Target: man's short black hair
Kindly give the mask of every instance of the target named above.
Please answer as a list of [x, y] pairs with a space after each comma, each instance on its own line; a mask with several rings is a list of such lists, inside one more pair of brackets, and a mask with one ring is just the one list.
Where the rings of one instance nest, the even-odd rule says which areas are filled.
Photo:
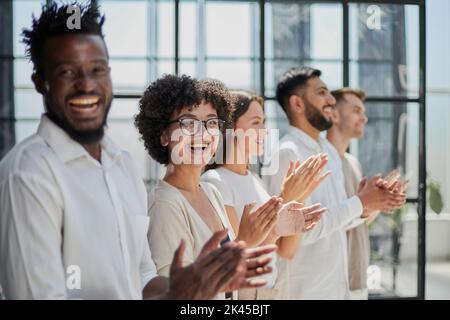
[[[58, 7], [57, 3], [53, 2], [42, 6], [42, 13], [38, 19], [33, 14], [32, 21], [32, 25], [31, 29], [23, 29], [22, 34], [23, 38], [22, 41], [26, 46], [26, 54], [33, 63], [35, 72], [39, 74], [43, 73], [43, 54], [45, 45], [47, 40], [53, 37], [66, 34], [89, 34], [98, 35], [104, 38], [102, 31], [102, 27], [105, 20], [104, 16], [100, 15], [99, 8], [95, 1], [84, 5], [74, 2], [71, 4], [64, 4]], [[67, 24], [68, 19], [74, 12], [67, 13], [69, 7], [75, 6], [80, 8], [80, 15], [81, 29], [68, 29]]]
[[296, 67], [292, 68], [285, 72], [278, 83], [276, 90], [276, 98], [278, 102], [282, 107], [286, 113], [289, 102], [289, 98], [294, 94], [294, 91], [306, 85], [307, 81], [311, 78], [316, 77], [320, 77], [322, 73], [320, 70], [309, 67]]

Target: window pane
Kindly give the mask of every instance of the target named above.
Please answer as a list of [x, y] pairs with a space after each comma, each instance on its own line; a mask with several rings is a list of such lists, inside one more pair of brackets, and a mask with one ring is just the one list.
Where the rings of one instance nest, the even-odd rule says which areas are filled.
[[370, 226], [370, 238], [371, 254], [370, 265], [368, 269], [368, 283], [369, 293], [373, 296], [391, 296], [409, 297], [417, 295], [417, 243], [418, 235], [417, 206], [413, 204], [408, 204], [401, 210], [399, 210], [392, 215], [380, 215]]
[[108, 128], [106, 132], [111, 138], [121, 149], [125, 150], [130, 153], [133, 158], [138, 169], [138, 174], [144, 179], [149, 179], [149, 157], [144, 147], [142, 142], [139, 138], [139, 134], [133, 123], [134, 122], [130, 119], [119, 120], [115, 119], [111, 119], [108, 123]]
[[240, 61], [218, 60], [212, 61], [207, 61], [207, 77], [218, 79], [224, 82], [227, 86], [231, 88], [242, 89], [250, 89], [255, 90], [254, 83], [252, 77], [252, 65], [251, 61]]
[[321, 79], [323, 80], [330, 90], [335, 89], [342, 88], [343, 84], [342, 80], [343, 78], [343, 67], [341, 62], [331, 62], [311, 61], [308, 65], [312, 67], [318, 69], [322, 71]]
[[145, 87], [147, 83], [147, 76], [149, 68], [147, 60], [124, 60], [110, 59], [112, 82], [113, 80], [114, 93], [141, 93]]
[[182, 74], [188, 75], [192, 77], [196, 77], [196, 62], [194, 61], [181, 61], [179, 65], [179, 71], [180, 75], [184, 75]]
[[180, 1], [180, 22], [180, 35], [179, 39], [180, 43], [180, 57], [187, 57], [192, 58], [196, 56], [196, 47], [197, 43], [196, 30], [198, 21], [197, 20], [197, 7], [195, 1]]
[[20, 142], [31, 135], [37, 132], [38, 124], [39, 126], [39, 121], [37, 120], [34, 120], [30, 121], [16, 121], [15, 125], [15, 129], [16, 143]]
[[309, 66], [322, 70], [324, 80], [330, 88], [341, 87], [343, 75], [342, 64], [342, 4], [316, 4], [312, 3], [278, 2], [273, 1], [266, 4], [266, 31], [265, 38], [266, 42], [265, 53], [266, 58], [265, 81], [266, 96], [274, 96], [276, 86], [280, 77], [290, 68], [294, 67]]
[[428, 0], [427, 5], [426, 43], [427, 49], [426, 57], [427, 59], [427, 89], [430, 89], [449, 92], [450, 84], [450, 39], [443, 36], [450, 31], [450, 19], [448, 19], [450, 10], [450, 1]]
[[27, 119], [32, 118], [36, 119], [40, 119], [41, 115], [44, 111], [42, 96], [33, 89], [15, 89], [15, 117], [18, 119], [24, 118]]
[[[427, 94], [427, 102], [426, 106], [427, 110], [426, 123], [427, 132], [426, 133], [427, 170], [429, 182], [433, 181], [437, 182], [444, 204], [441, 215], [450, 213], [450, 207], [448, 199], [450, 199], [450, 149], [446, 146], [450, 146], [450, 128], [448, 124], [450, 117], [450, 94]], [[431, 213], [433, 212], [428, 201], [428, 212]], [[441, 256], [447, 256], [447, 254]]]
[[146, 1], [102, 1], [101, 8], [106, 17], [104, 27], [105, 40], [107, 44], [109, 53], [111, 57], [118, 56], [134, 56], [145, 57], [147, 53], [147, 40], [148, 36], [147, 32], [148, 28], [147, 22], [148, 18], [147, 14], [148, 10], [148, 6]]
[[[133, 119], [136, 114], [138, 113], [138, 109], [139, 99], [131, 99], [117, 98], [113, 100], [111, 108], [108, 117], [108, 119]], [[130, 120], [133, 121], [135, 120]]]
[[350, 4], [350, 57], [352, 61], [350, 80], [351, 86], [359, 87], [371, 96], [401, 96], [418, 97], [419, 71], [419, 13], [418, 6], [369, 4]]
[[264, 102], [265, 121], [265, 125], [267, 129], [279, 129], [280, 131], [279, 135], [280, 139], [287, 131], [288, 126], [289, 128], [289, 123], [286, 115], [282, 108], [277, 101], [272, 100], [268, 100]]
[[214, 1], [206, 3], [206, 12], [207, 56], [213, 56], [252, 57], [255, 53], [255, 49], [253, 45], [253, 30], [259, 22], [255, 21], [254, 12], [258, 12], [254, 9], [257, 4], [252, 2]]
[[314, 59], [342, 59], [342, 47], [343, 41], [342, 28], [342, 6], [333, 4], [315, 4], [311, 6], [310, 16], [311, 34], [311, 57]]
[[31, 27], [32, 19], [32, 13], [38, 18], [41, 12], [41, 7], [42, 1], [38, 0], [29, 0], [25, 1], [21, 0], [14, 0], [13, 3], [13, 27], [14, 39], [13, 37], [14, 45], [14, 56], [21, 56], [25, 55], [25, 45], [21, 41], [22, 37], [19, 35], [22, 33], [22, 29], [25, 28], [29, 29]]
[[175, 48], [174, 27], [175, 21], [174, 16], [175, 10], [173, 1], [157, 1], [157, 24], [156, 28], [157, 40], [157, 55], [160, 57], [174, 57], [175, 53]]
[[156, 75], [152, 75], [152, 79], [155, 79], [160, 77], [164, 74], [174, 74], [175, 72], [175, 64], [173, 60], [171, 61], [159, 61], [157, 65], [157, 71]]
[[33, 65], [28, 59], [24, 58], [16, 58], [14, 61], [14, 83], [16, 87], [21, 87], [34, 88], [34, 86], [32, 82], [31, 77], [33, 70]]
[[266, 19], [268, 23], [265, 29], [266, 35], [266, 47], [265, 58], [279, 58], [306, 59], [311, 56], [310, 43], [311, 34], [310, 33], [310, 4], [290, 3], [267, 2], [265, 10], [266, 14]]
[[276, 59], [270, 60], [266, 59], [265, 64], [265, 95], [271, 97], [275, 96], [275, 92], [277, 84], [281, 76], [289, 69], [293, 67], [300, 67], [300, 61], [291, 59]]
[[[287, 132], [289, 125], [286, 115], [282, 108], [276, 101], [272, 100], [266, 100], [264, 104], [265, 121], [265, 125], [268, 131], [268, 134], [265, 143], [265, 151], [263, 157], [260, 158], [262, 164], [268, 165], [271, 159], [273, 159], [273, 155], [279, 151], [279, 141]], [[269, 168], [267, 166], [266, 170]]]
[[366, 112], [368, 119], [365, 130], [364, 137], [352, 145], [351, 151], [357, 156], [361, 163], [364, 175], [371, 177], [378, 173], [386, 174], [394, 169], [398, 169], [403, 176], [410, 181], [407, 193], [409, 197], [417, 198], [418, 192], [418, 170], [419, 116], [419, 108], [418, 104], [392, 103], [381, 103], [365, 102]]
[[285, 2], [287, 3], [273, 1], [266, 4], [266, 32], [265, 36], [266, 42], [266, 58], [317, 59], [331, 59], [342, 60], [342, 5], [338, 4], [320, 4]]

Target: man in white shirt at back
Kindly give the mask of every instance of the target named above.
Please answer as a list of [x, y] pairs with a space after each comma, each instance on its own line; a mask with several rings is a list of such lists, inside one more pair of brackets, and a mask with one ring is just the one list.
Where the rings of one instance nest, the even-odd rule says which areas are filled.
[[[360, 181], [366, 181], [363, 177], [361, 165], [356, 157], [347, 152], [352, 139], [359, 139], [363, 136], [365, 126], [368, 120], [364, 103], [365, 97], [365, 93], [361, 90], [350, 88], [343, 88], [332, 92], [336, 102], [332, 117], [333, 125], [327, 132], [327, 139], [331, 142], [338, 152], [341, 159], [345, 185], [345, 189], [348, 197], [354, 196], [363, 185]], [[377, 213], [373, 213], [367, 221], [347, 231], [348, 249], [348, 264], [350, 292], [350, 298], [353, 300], [368, 300], [367, 275], [367, 269], [369, 265], [370, 251], [370, 245], [368, 224], [376, 218]], [[392, 176], [392, 180], [389, 184], [389, 188], [403, 193], [407, 183], [398, 180], [398, 177]]]
[[298, 160], [302, 162], [310, 156], [323, 152], [327, 152], [329, 160], [325, 171], [331, 171], [331, 176], [315, 190], [310, 198], [310, 203], [319, 203], [328, 208], [328, 212], [323, 216], [314, 229], [304, 235], [295, 257], [290, 261], [279, 261], [279, 274], [290, 275], [280, 282], [280, 287], [285, 293], [285, 297], [291, 299], [349, 299], [347, 246], [346, 230], [363, 222], [368, 217], [368, 213], [404, 201], [402, 196], [376, 186], [379, 178], [373, 177], [357, 195], [348, 198], [345, 191], [341, 160], [335, 148], [319, 133], [332, 127], [331, 111], [336, 102], [325, 84], [320, 78], [321, 74], [319, 70], [307, 67], [289, 69], [282, 77], [277, 87], [276, 98], [289, 119], [290, 126], [288, 132], [280, 141], [279, 151], [271, 157], [278, 157], [279, 166], [276, 174], [265, 176], [271, 194], [278, 194], [282, 181], [290, 162]]

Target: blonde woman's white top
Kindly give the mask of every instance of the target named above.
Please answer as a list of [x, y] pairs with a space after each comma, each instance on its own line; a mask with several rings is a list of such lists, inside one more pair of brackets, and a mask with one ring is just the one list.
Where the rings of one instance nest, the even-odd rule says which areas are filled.
[[[209, 170], [202, 175], [202, 181], [206, 181], [212, 184], [218, 189], [222, 196], [225, 205], [234, 207], [239, 220], [240, 222], [245, 204], [251, 203], [252, 201], [256, 201], [255, 209], [269, 200], [270, 196], [266, 189], [263, 181], [256, 175], [248, 171], [246, 175], [237, 174], [221, 166], [220, 168]], [[273, 259], [270, 265], [271, 265], [274, 271], [270, 274], [261, 277], [267, 281], [266, 288], [273, 288], [275, 284], [277, 276], [276, 263], [276, 254], [272, 254]]]

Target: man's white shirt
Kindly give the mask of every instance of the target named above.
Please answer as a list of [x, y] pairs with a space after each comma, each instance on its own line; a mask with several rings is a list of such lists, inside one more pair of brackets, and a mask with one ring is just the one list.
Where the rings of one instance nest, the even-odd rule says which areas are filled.
[[279, 169], [277, 174], [263, 177], [266, 181], [271, 194], [279, 194], [282, 182], [289, 166], [289, 162], [298, 160], [303, 162], [310, 156], [323, 152], [327, 153], [329, 159], [324, 171], [331, 170], [331, 175], [315, 190], [305, 204], [320, 203], [328, 209], [316, 226], [310, 231], [304, 234], [295, 257], [291, 261], [280, 260], [278, 268], [279, 272], [279, 281], [277, 287], [284, 292], [281, 298], [296, 299], [349, 299], [347, 246], [346, 231], [348, 227], [362, 222], [361, 216], [363, 209], [360, 199], [356, 196], [348, 199], [345, 191], [341, 160], [336, 150], [325, 138], [321, 137], [316, 141], [298, 128], [291, 126], [287, 134], [281, 139], [279, 151], [272, 157], [279, 157]]
[[146, 190], [129, 154], [118, 149], [106, 135], [102, 141], [101, 164], [89, 155], [87, 151], [44, 115], [41, 120], [37, 133], [15, 146], [0, 163], [0, 284], [7, 299], [142, 299], [142, 288], [157, 275], [147, 240], [148, 219]]

